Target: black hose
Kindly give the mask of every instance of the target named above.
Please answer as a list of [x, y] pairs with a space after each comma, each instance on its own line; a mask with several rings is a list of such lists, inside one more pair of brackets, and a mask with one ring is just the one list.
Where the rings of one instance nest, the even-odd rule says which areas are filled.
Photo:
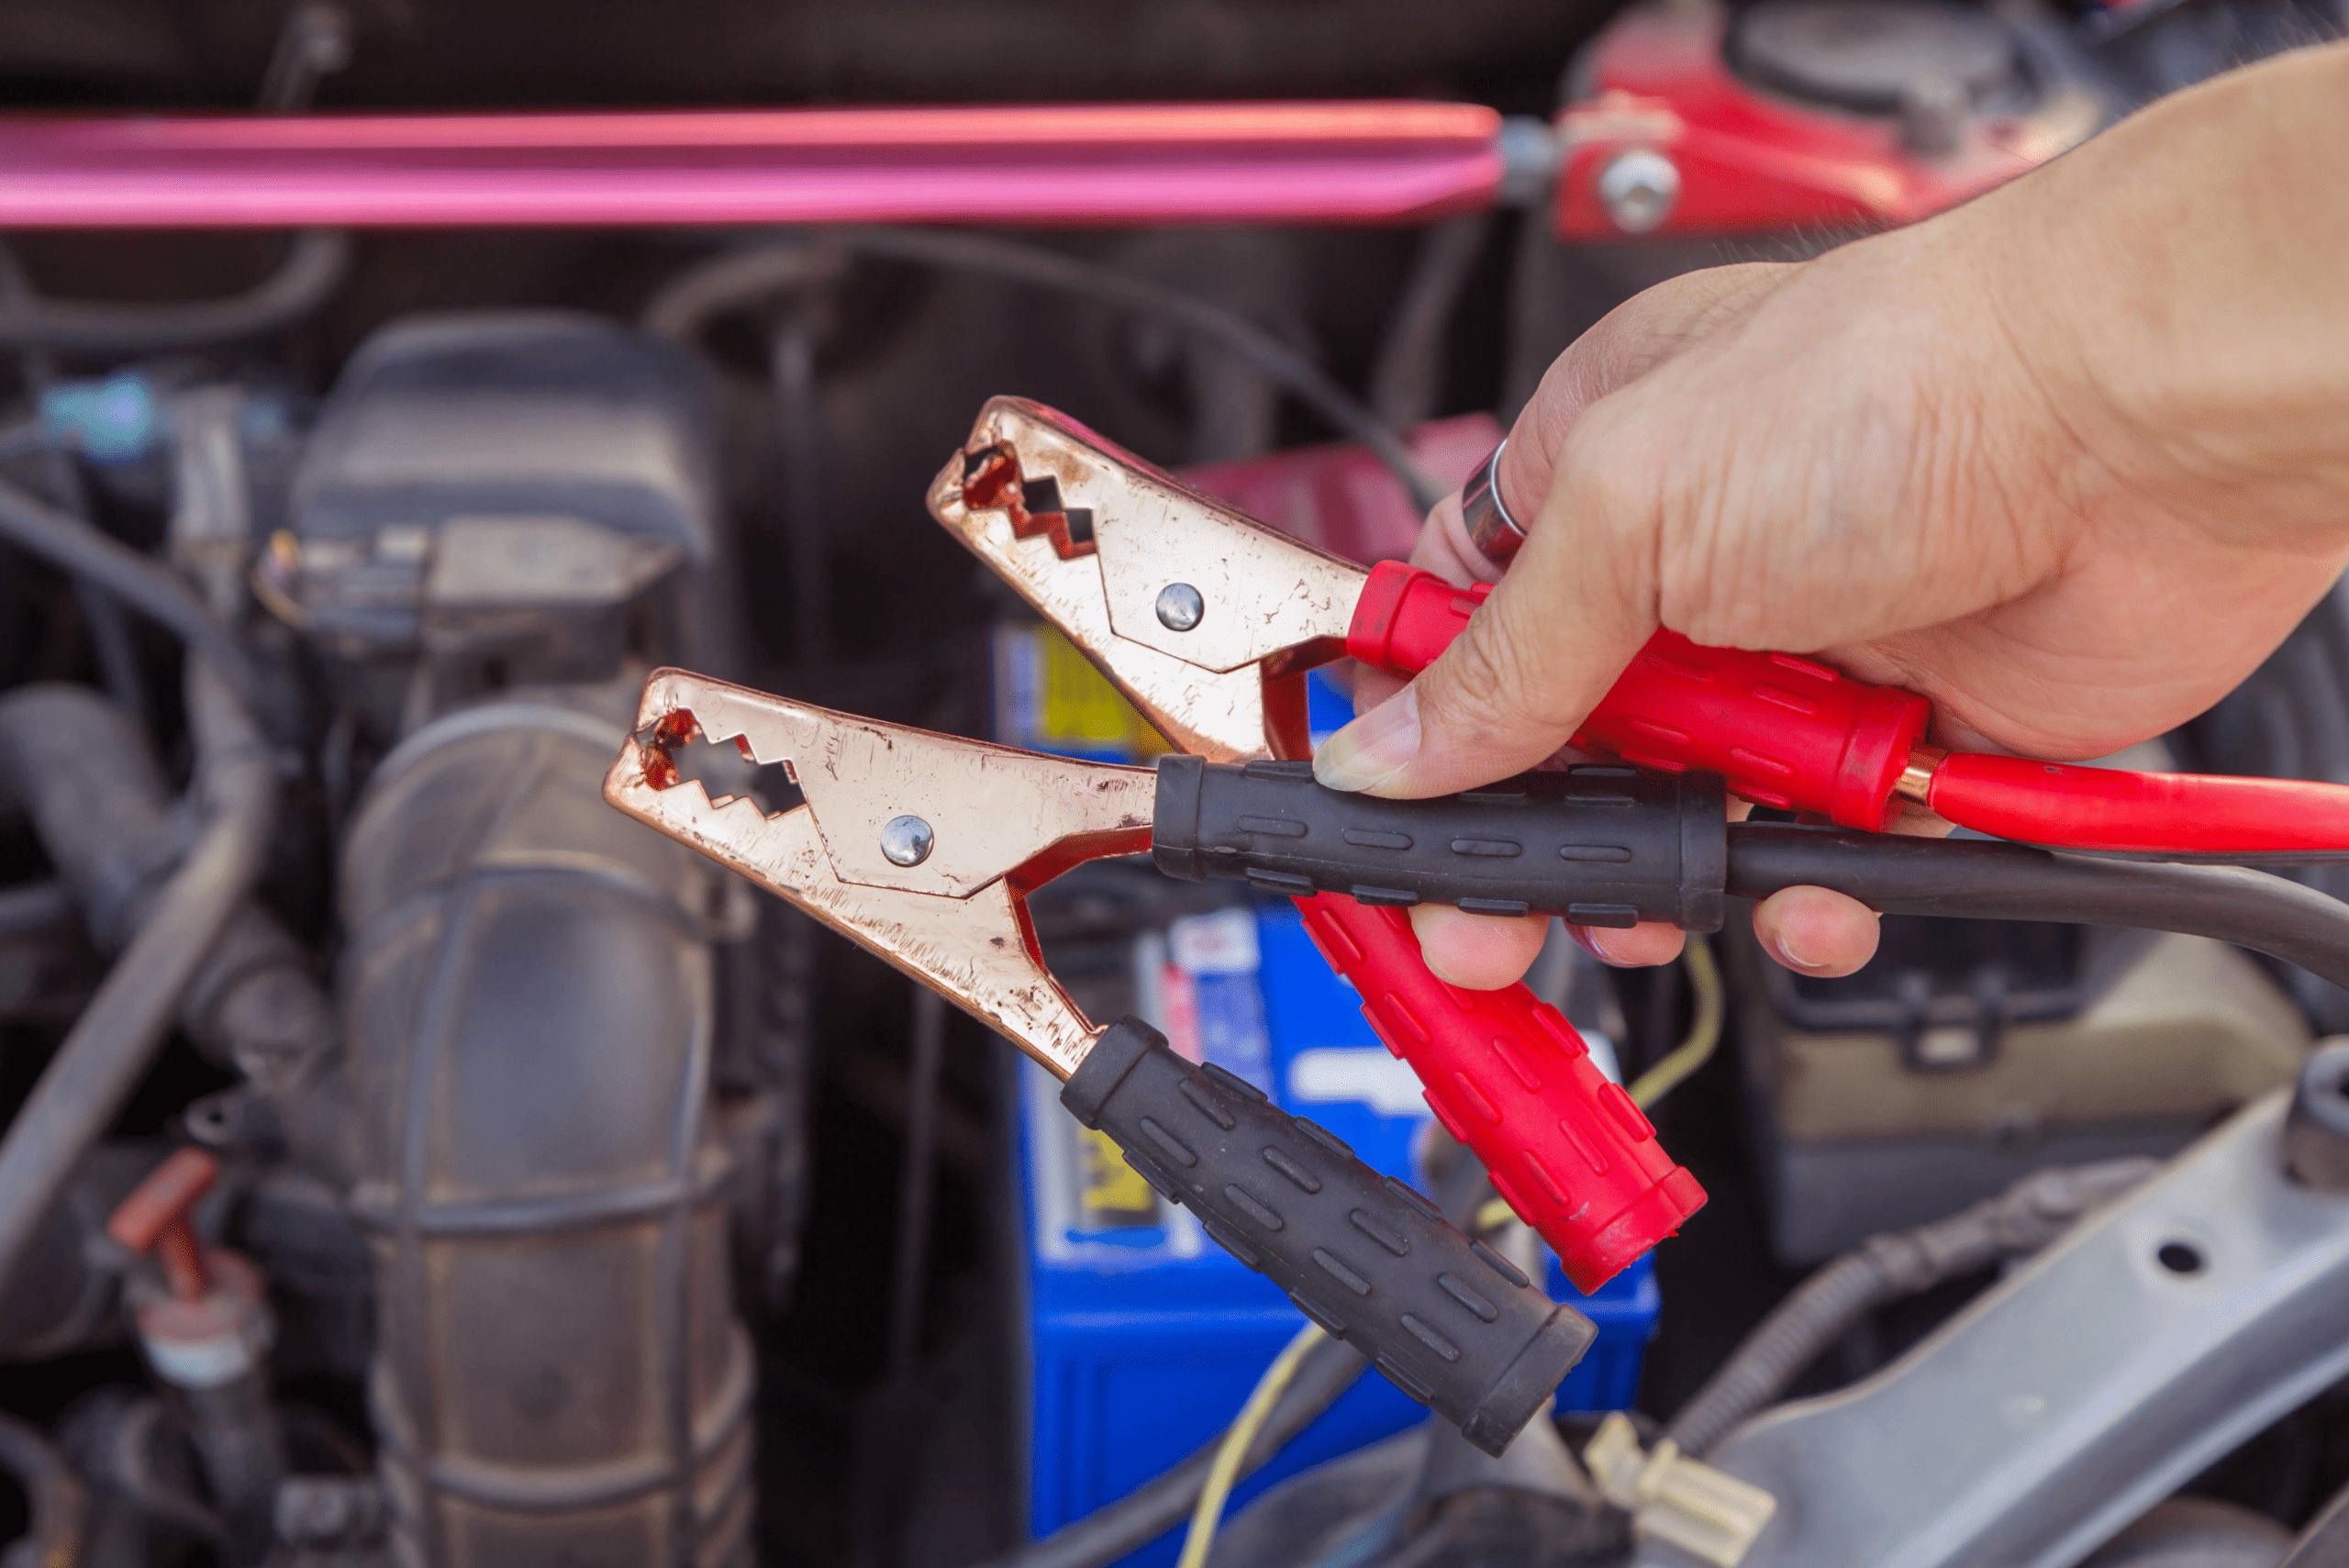
[[0, 306], [0, 349], [35, 349], [78, 354], [151, 354], [203, 349], [265, 335], [293, 324], [318, 308], [346, 276], [353, 250], [349, 234], [336, 230], [304, 230], [294, 235], [279, 265], [265, 280], [242, 294], [204, 301], [155, 303], [69, 301], [43, 298]]
[[2278, 1568], [2340, 1568], [2349, 1562], [2349, 1488], [2345, 1488], [2332, 1496], [2306, 1527]]
[[1814, 1273], [1756, 1327], [1673, 1419], [1665, 1433], [1688, 1455], [1701, 1457], [1745, 1421], [1778, 1399], [1799, 1373], [1865, 1315], [1880, 1305], [1913, 1295], [1999, 1260], [2037, 1251], [2092, 1209], [2143, 1180], [2156, 1165], [2150, 1158], [2127, 1158], [2078, 1167], [2054, 1167], [2028, 1175], [2001, 1194], [1938, 1221], [1901, 1232], [1878, 1235]]
[[52, 879], [17, 884], [0, 891], [0, 940], [10, 940], [46, 933], [68, 923], [75, 912], [72, 895], [61, 882]]
[[155, 898], [138, 931], [59, 1048], [0, 1143], [0, 1296], [4, 1296], [33, 1238], [75, 1168], [106, 1129], [148, 1067], [172, 1023], [184, 994], [260, 872], [273, 816], [276, 779], [263, 738], [228, 684], [200, 658], [188, 664], [187, 707], [197, 754], [197, 792], [209, 812], [199, 840]]
[[1432, 417], [1442, 400], [1447, 344], [1452, 340], [1451, 326], [1465, 289], [1492, 230], [1490, 214], [1473, 214], [1445, 220], [1424, 230], [1411, 276], [1375, 357], [1369, 380], [1370, 403], [1378, 417], [1394, 427], [1404, 428]]
[[1221, 306], [1123, 272], [1033, 245], [975, 233], [875, 228], [824, 230], [806, 243], [728, 253], [686, 272], [662, 290], [642, 316], [648, 328], [674, 337], [690, 337], [702, 320], [751, 299], [832, 275], [827, 259], [843, 251], [975, 272], [1079, 295], [1167, 321], [1216, 343], [1291, 393], [1334, 428], [1367, 448], [1396, 475], [1420, 511], [1431, 507], [1450, 488], [1428, 474], [1395, 430], [1300, 350]]
[[1883, 913], [2099, 924], [2209, 936], [2269, 954], [2337, 984], [2349, 984], [2349, 906], [2279, 876], [2242, 867], [2124, 861], [2068, 854], [1999, 841], [1951, 840], [1765, 825], [1736, 825], [1729, 832], [1728, 892], [1756, 900], [1788, 887], [1809, 884], [1842, 892]]
[[[1222, 1440], [1221, 1434], [1182, 1462], [1123, 1496], [1042, 1539], [982, 1563], [978, 1568], [1099, 1568], [1145, 1545], [1188, 1517], [1197, 1499]], [[1309, 1350], [1242, 1462], [1241, 1475], [1251, 1474], [1330, 1407], [1360, 1376], [1368, 1363], [1359, 1352], [1337, 1340], [1323, 1340]]]
[[239, 694], [250, 697], [259, 690], [256, 675], [242, 649], [185, 583], [167, 566], [125, 544], [85, 521], [52, 507], [11, 484], [0, 483], [0, 538], [83, 580], [104, 589], [172, 630], [206, 659]]
[[[144, 728], [150, 717], [133, 636], [124, 607], [111, 595], [84, 578], [75, 582], [76, 598], [109, 695]], [[70, 450], [44, 439], [39, 450], [48, 498], [72, 517], [87, 519], [92, 514], [86, 488]], [[33, 306], [39, 298], [13, 250], [0, 240], [0, 311]], [[26, 349], [19, 356], [24, 388], [36, 407], [60, 377], [55, 356], [41, 349]], [[45, 438], [44, 423], [37, 417], [28, 422]]]
[[25, 1537], [0, 1553], [0, 1559], [34, 1564], [40, 1568], [73, 1568], [83, 1558], [88, 1497], [72, 1469], [36, 1428], [12, 1416], [0, 1415], [0, 1467], [16, 1479], [27, 1496], [30, 1525]]

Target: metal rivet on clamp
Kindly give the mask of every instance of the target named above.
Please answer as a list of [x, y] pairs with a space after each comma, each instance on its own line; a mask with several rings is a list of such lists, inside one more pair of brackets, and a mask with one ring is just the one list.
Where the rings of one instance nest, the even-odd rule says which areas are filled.
[[1463, 487], [1462, 501], [1463, 516], [1470, 539], [1486, 559], [1497, 566], [1505, 566], [1526, 540], [1525, 530], [1509, 513], [1497, 487], [1497, 467], [1507, 445], [1506, 437], [1474, 471]]
[[930, 825], [919, 816], [908, 814], [894, 817], [884, 826], [881, 836], [881, 846], [884, 855], [891, 863], [902, 867], [911, 867], [926, 860], [934, 846], [934, 835]]
[[1176, 632], [1186, 632], [1197, 628], [1204, 618], [1204, 596], [1191, 584], [1171, 583], [1159, 593], [1155, 604], [1155, 615], [1163, 626]]

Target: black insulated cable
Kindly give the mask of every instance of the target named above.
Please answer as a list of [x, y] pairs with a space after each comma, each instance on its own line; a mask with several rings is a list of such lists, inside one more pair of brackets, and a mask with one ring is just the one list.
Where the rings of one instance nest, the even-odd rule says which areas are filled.
[[347, 276], [354, 247], [348, 233], [333, 230], [306, 230], [294, 234], [280, 263], [266, 279], [242, 294], [210, 300], [161, 303], [68, 301], [45, 297], [0, 306], [0, 349], [49, 350], [80, 355], [146, 355], [205, 349], [266, 335], [294, 324], [317, 310]]
[[641, 318], [647, 329], [674, 338], [688, 338], [709, 317], [763, 297], [825, 280], [835, 274], [834, 258], [847, 252], [982, 274], [1085, 298], [1173, 325], [1217, 345], [1285, 389], [1337, 431], [1365, 447], [1397, 478], [1419, 511], [1430, 509], [1450, 488], [1426, 473], [1397, 430], [1301, 350], [1221, 305], [1115, 269], [1036, 245], [983, 234], [924, 229], [874, 228], [823, 230], [804, 240], [721, 254], [675, 278], [646, 308]]
[[1729, 830], [1727, 892], [1755, 900], [1793, 886], [1818, 886], [1846, 894], [1882, 913], [2087, 923], [2208, 936], [2266, 953], [2337, 984], [2349, 985], [2349, 906], [2272, 873], [2240, 867], [2120, 861], [2075, 855], [2000, 841], [1938, 840], [1767, 825], [1739, 825]]
[[176, 572], [86, 522], [46, 504], [13, 484], [0, 483], [0, 539], [107, 593], [169, 628], [208, 662], [248, 701], [258, 691], [258, 678], [242, 649]]
[[1721, 780], [1697, 771], [1664, 777], [1614, 764], [1580, 764], [1435, 800], [1395, 801], [1320, 787], [1302, 762], [1219, 765], [1180, 755], [1159, 762], [1152, 851], [1159, 870], [1179, 879], [1233, 878], [1272, 894], [1344, 893], [1366, 903], [1402, 906], [1432, 901], [1494, 916], [1552, 912], [1580, 925], [1622, 927], [1660, 920], [1701, 932], [1720, 928], [1723, 894], [1759, 899], [1793, 886], [1826, 886], [1884, 913], [2097, 924], [2210, 936], [2273, 956], [2335, 984], [2349, 984], [2349, 905], [2282, 876], [2234, 865], [2117, 859], [1991, 840], [1945, 840], [1724, 821]]

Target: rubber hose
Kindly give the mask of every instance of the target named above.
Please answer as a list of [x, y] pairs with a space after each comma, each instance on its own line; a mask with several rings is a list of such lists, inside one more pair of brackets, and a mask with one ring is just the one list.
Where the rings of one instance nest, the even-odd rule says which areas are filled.
[[[39, 683], [0, 694], [0, 795], [25, 812], [60, 881], [48, 889], [76, 911], [101, 951], [117, 952], [143, 924], [157, 893], [185, 853], [184, 832], [147, 737], [132, 720], [87, 685]], [[317, 1171], [340, 1172], [349, 1157], [340, 1077], [323, 1071], [340, 1045], [340, 1014], [315, 975], [311, 955], [261, 903], [248, 898], [229, 917], [182, 995], [177, 1015], [181, 1029], [209, 1061], [234, 1068], [270, 1098], [296, 1156]], [[0, 932], [6, 932], [19, 889], [0, 895]]]
[[641, 317], [649, 328], [671, 336], [688, 336], [694, 324], [761, 296], [830, 276], [829, 258], [850, 252], [988, 275], [1079, 295], [1176, 325], [1212, 341], [1282, 386], [1341, 433], [1367, 448], [1393, 473], [1422, 513], [1442, 498], [1449, 488], [1428, 474], [1396, 431], [1302, 351], [1220, 305], [1100, 264], [1028, 243], [973, 233], [874, 228], [824, 230], [801, 246], [723, 254], [683, 274], [662, 291]]
[[2349, 1562], [2349, 1487], [2335, 1495], [2308, 1525], [2279, 1568], [2337, 1568]]
[[0, 1296], [5, 1296], [31, 1240], [72, 1173], [144, 1073], [170, 1028], [184, 991], [259, 873], [274, 816], [276, 778], [262, 735], [228, 684], [201, 659], [189, 662], [186, 703], [198, 759], [197, 789], [209, 812], [200, 839], [156, 897], [151, 910], [49, 1063], [0, 1144]]
[[27, 1534], [0, 1555], [0, 1559], [24, 1562], [40, 1568], [72, 1568], [82, 1561], [88, 1497], [72, 1469], [36, 1428], [14, 1417], [0, 1415], [0, 1467], [16, 1479], [26, 1495], [30, 1520]]
[[311, 229], [295, 233], [278, 267], [262, 282], [242, 294], [210, 300], [164, 303], [87, 302], [40, 298], [0, 306], [0, 349], [41, 350], [88, 355], [165, 353], [211, 347], [264, 335], [288, 326], [317, 310], [347, 275], [353, 250], [351, 236], [340, 230]]
[[258, 691], [258, 680], [242, 649], [182, 579], [165, 564], [129, 547], [85, 521], [52, 507], [11, 484], [0, 483], [0, 538], [81, 579], [104, 588], [175, 633], [194, 650], [201, 651], [237, 693], [250, 696]]
[[75, 908], [71, 895], [63, 884], [52, 879], [22, 884], [0, 891], [0, 941], [31, 936], [57, 928], [72, 918]]
[[1771, 1405], [1816, 1357], [1865, 1315], [1898, 1294], [1875, 1257], [1863, 1251], [1845, 1254], [1813, 1273], [1763, 1321], [1673, 1420], [1666, 1433], [1688, 1456], [1701, 1456], [1754, 1413]]
[[1821, 886], [1848, 895], [1881, 913], [2101, 924], [2208, 936], [2267, 953], [2337, 984], [2349, 985], [2349, 906], [2285, 878], [2243, 867], [2120, 860], [2062, 853], [2001, 841], [1951, 840], [1765, 825], [1734, 825], [1729, 829], [1728, 892], [1755, 900], [1794, 885]]

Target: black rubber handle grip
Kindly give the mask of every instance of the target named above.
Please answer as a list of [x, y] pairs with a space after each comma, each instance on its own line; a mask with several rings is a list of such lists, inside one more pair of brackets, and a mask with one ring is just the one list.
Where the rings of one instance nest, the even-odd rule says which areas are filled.
[[1086, 1127], [1107, 1131], [1134, 1167], [1167, 1199], [1192, 1208], [1209, 1235], [1241, 1262], [1272, 1279], [1313, 1322], [1363, 1352], [1399, 1389], [1455, 1424], [1479, 1448], [1497, 1456], [1543, 1405], [1597, 1335], [1589, 1319], [1538, 1293], [1518, 1268], [1447, 1223], [1435, 1206], [1403, 1184], [1374, 1172], [1331, 1134], [1272, 1105], [1256, 1088], [1222, 1070], [1188, 1063], [1150, 1026], [1130, 1017], [1108, 1027], [1063, 1089], [1062, 1101]]
[[1620, 764], [1578, 764], [1563, 772], [1531, 773], [1478, 791], [1435, 799], [1403, 801], [1324, 789], [1312, 780], [1309, 762], [1211, 764], [1187, 755], [1159, 760], [1152, 854], [1159, 870], [1178, 879], [1231, 878], [1293, 897], [1319, 892], [1345, 894], [1365, 904], [1408, 906], [1424, 900], [1491, 915], [1556, 914], [1583, 926], [1622, 927], [1651, 919], [1708, 933], [1722, 925], [1726, 871], [1725, 787], [1720, 775], [1698, 772], [1659, 776]]

